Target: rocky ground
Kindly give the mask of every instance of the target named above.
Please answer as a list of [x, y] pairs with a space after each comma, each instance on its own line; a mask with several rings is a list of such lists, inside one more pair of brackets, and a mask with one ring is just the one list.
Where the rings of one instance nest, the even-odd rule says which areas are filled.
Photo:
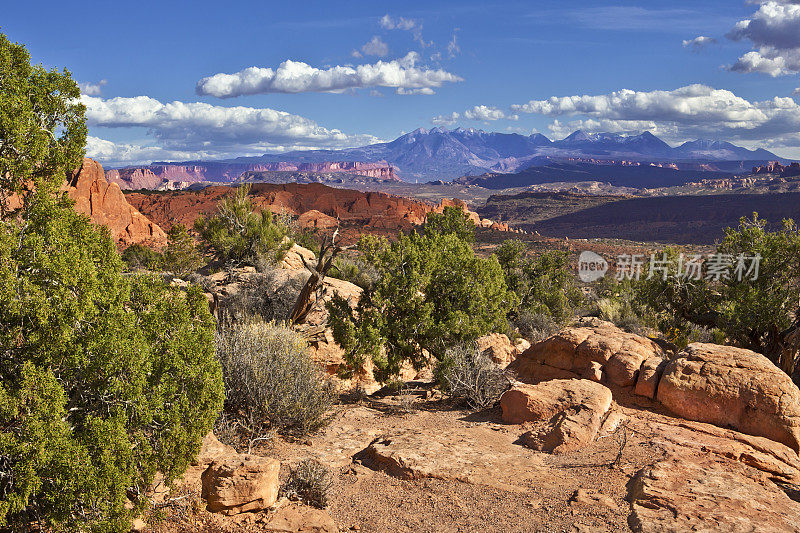
[[[301, 443], [280, 439], [255, 451], [289, 466], [307, 458], [316, 458], [335, 472], [327, 512], [339, 531], [405, 532], [410, 531], [622, 531], [749, 530], [796, 531], [800, 522], [800, 505], [789, 497], [795, 494], [776, 472], [794, 480], [799, 472], [797, 455], [780, 444], [708, 424], [677, 419], [652, 400], [619, 390], [596, 438], [580, 450], [559, 454], [535, 451], [520, 443], [520, 436], [529, 426], [505, 423], [500, 406], [475, 413], [458, 409], [431, 391], [430, 383], [415, 383], [402, 394], [337, 406], [331, 426]], [[167, 513], [165, 522], [153, 526], [152, 531], [330, 531], [322, 524], [327, 517], [317, 518], [316, 529], [274, 529], [275, 512], [268, 511], [224, 517], [203, 511], [201, 503], [193, 513]], [[295, 509], [298, 504], [283, 503], [277, 514], [284, 508]]]

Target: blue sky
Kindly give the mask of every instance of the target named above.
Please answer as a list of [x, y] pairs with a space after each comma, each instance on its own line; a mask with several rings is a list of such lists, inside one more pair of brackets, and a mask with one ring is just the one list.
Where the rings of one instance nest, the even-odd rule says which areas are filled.
[[125, 4], [104, 2], [9, 2], [3, 9], [0, 28], [11, 40], [25, 43], [36, 63], [69, 68], [85, 88], [90, 130], [89, 154], [111, 165], [157, 160], [228, 157], [309, 148], [334, 148], [392, 139], [417, 127], [460, 126], [528, 134], [537, 131], [556, 139], [579, 127], [592, 131], [651, 131], [671, 143], [702, 137], [770, 148], [781, 156], [800, 158], [800, 0], [726, 1], [572, 1], [504, 2], [489, 7], [485, 2], [210, 2], [199, 0], [191, 2], [143, 2]]

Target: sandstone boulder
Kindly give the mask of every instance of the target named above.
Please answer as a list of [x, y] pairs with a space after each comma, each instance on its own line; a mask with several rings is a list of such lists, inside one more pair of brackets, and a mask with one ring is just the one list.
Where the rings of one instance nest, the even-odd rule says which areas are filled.
[[649, 358], [663, 355], [663, 350], [654, 342], [648, 338], [626, 332], [607, 322], [594, 319], [579, 327], [568, 328], [549, 338], [535, 344], [519, 356], [509, 367], [522, 382], [535, 383], [544, 379], [578, 377], [596, 374], [593, 362], [602, 365], [605, 378], [612, 384], [623, 387], [632, 386], [636, 384], [640, 367]]
[[501, 402], [504, 422], [518, 424], [530, 422], [542, 422], [540, 426], [522, 435], [521, 440], [532, 449], [554, 453], [566, 453], [583, 448], [594, 440], [612, 403], [612, 395], [610, 390], [601, 384], [587, 380], [552, 380], [535, 385], [517, 384], [502, 395]]
[[658, 387], [657, 400], [673, 412], [686, 419], [706, 422], [723, 427], [731, 427], [747, 434], [762, 436], [787, 445], [797, 453], [800, 449], [800, 392], [788, 376], [762, 355], [748, 350], [705, 343], [694, 343], [666, 364]]
[[769, 480], [765, 474], [741, 464], [728, 461], [721, 462], [709, 457], [680, 456], [660, 461], [642, 470], [635, 478], [630, 488], [629, 497], [632, 513], [628, 522], [634, 531], [651, 532], [717, 531], [739, 532], [762, 531], [797, 531], [800, 523], [800, 505]]
[[234, 448], [219, 441], [213, 432], [209, 432], [203, 440], [200, 451], [196, 459], [192, 464], [197, 465], [206, 466], [220, 459], [237, 455], [237, 453]]
[[504, 333], [491, 333], [478, 338], [476, 342], [480, 351], [486, 355], [495, 363], [501, 367], [505, 368], [518, 354], [517, 348]]
[[285, 269], [301, 271], [307, 270], [303, 263], [303, 258], [310, 266], [316, 266], [316, 258], [313, 252], [295, 243], [291, 247], [286, 253], [280, 263], [280, 267]]
[[278, 495], [280, 462], [274, 459], [260, 456], [239, 455], [230, 457], [224, 457], [211, 463], [201, 476], [202, 484], [202, 496], [207, 502], [208, 511], [229, 515], [266, 509], [274, 505]]
[[297, 223], [300, 228], [307, 229], [329, 229], [337, 227], [338, 223], [337, 219], [321, 212], [317, 210], [310, 210], [301, 214], [298, 218]]

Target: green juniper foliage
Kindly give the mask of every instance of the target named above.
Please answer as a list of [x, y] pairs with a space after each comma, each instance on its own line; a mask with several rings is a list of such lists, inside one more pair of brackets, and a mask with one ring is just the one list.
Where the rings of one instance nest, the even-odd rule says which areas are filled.
[[689, 325], [700, 326], [712, 330], [718, 329], [734, 344], [766, 355], [789, 374], [795, 366], [796, 347], [791, 347], [786, 333], [800, 310], [798, 295], [800, 288], [800, 231], [792, 220], [785, 220], [777, 230], [769, 230], [766, 222], [754, 213], [750, 219], [742, 218], [738, 228], [729, 228], [724, 239], [715, 251], [730, 256], [734, 261], [741, 254], [747, 257], [761, 256], [758, 278], [734, 275], [718, 280], [710, 280], [704, 277], [698, 280], [677, 276], [677, 250], [668, 250], [667, 255], [672, 266], [666, 279], [659, 275], [636, 285], [639, 299], [651, 308], [659, 311], [662, 329], [686, 329]]
[[87, 131], [85, 123], [85, 107], [79, 103], [80, 92], [68, 71], [45, 70], [41, 65], [30, 65], [30, 55], [23, 45], [9, 42], [4, 34], [0, 34], [0, 216], [7, 216], [9, 209], [8, 199], [12, 195], [21, 195], [23, 202], [33, 188], [53, 190], [60, 185], [66, 172], [79, 167], [83, 157]]
[[523, 313], [551, 316], [556, 322], [561, 323], [573, 316], [576, 308], [582, 303], [582, 294], [575, 281], [575, 277], [569, 263], [569, 252], [554, 250], [543, 253], [540, 257], [534, 260], [525, 257], [525, 244], [517, 239], [505, 241], [497, 250], [496, 254], [503, 271], [508, 288], [518, 296], [520, 303], [518, 314]]
[[196, 288], [183, 293], [150, 276], [125, 276], [123, 264], [106, 228], [99, 228], [73, 210], [70, 201], [54, 193], [67, 171], [80, 165], [85, 135], [82, 107], [72, 103], [79, 91], [69, 76], [29, 66], [27, 52], [0, 36], [0, 171], [3, 198], [22, 195], [22, 209], [0, 215], [0, 528], [25, 529], [35, 522], [54, 530], [125, 531], [133, 511], [124, 509], [129, 495], [140, 508], [145, 500], [138, 497], [151, 483], [157, 470], [171, 481], [185, 470], [222, 406], [223, 394], [221, 371], [213, 351], [213, 323], [206, 300]]
[[264, 261], [271, 263], [280, 260], [291, 245], [290, 241], [283, 242], [289, 233], [289, 228], [275, 219], [272, 213], [267, 209], [255, 211], [250, 195], [250, 184], [240, 187], [220, 203], [216, 214], [208, 219], [201, 217], [195, 221], [195, 228], [200, 234], [208, 249], [215, 254], [216, 258], [226, 263], [235, 264], [247, 263], [255, 266]]
[[396, 241], [368, 236], [362, 237], [358, 247], [377, 272], [377, 280], [372, 288], [363, 293], [354, 313], [344, 299], [335, 297], [329, 304], [330, 320], [335, 339], [344, 349], [349, 363], [353, 369], [361, 368], [368, 357], [374, 361], [376, 376], [383, 381], [399, 372], [401, 363], [408, 361], [417, 366], [425, 363], [425, 351], [441, 360], [447, 347], [459, 342], [472, 340], [485, 333], [506, 329], [506, 312], [517, 304], [515, 295], [507, 290], [501, 267], [494, 255], [487, 259], [476, 256], [461, 225], [444, 228], [428, 225], [423, 233], [400, 234]]

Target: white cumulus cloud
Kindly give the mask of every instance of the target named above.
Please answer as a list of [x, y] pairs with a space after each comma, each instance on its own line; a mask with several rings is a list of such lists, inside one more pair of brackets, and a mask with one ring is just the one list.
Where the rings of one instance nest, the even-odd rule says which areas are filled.
[[482, 105], [478, 105], [465, 111], [463, 115], [465, 119], [484, 121], [492, 121], [504, 119], [514, 120], [518, 120], [518, 115], [510, 115], [497, 107]]
[[463, 119], [487, 122], [501, 120], [518, 120], [519, 115], [509, 113], [495, 106], [477, 105], [461, 113], [457, 112], [436, 116], [431, 119], [432, 123], [438, 126], [450, 126]]
[[360, 50], [361, 55], [384, 57], [389, 53], [388, 45], [378, 36], [373, 36], [372, 39], [363, 45]]
[[684, 48], [688, 48], [694, 51], [700, 51], [708, 46], [717, 42], [714, 38], [702, 35], [689, 40], [683, 40], [682, 43]]
[[448, 115], [439, 115], [432, 118], [431, 121], [434, 125], [439, 126], [450, 126], [456, 123], [460, 118], [460, 114], [457, 112], [453, 112]]
[[406, 90], [425, 89], [432, 91], [446, 83], [464, 81], [461, 77], [441, 69], [418, 67], [419, 55], [415, 52], [411, 52], [399, 59], [354, 66], [337, 66], [326, 69], [319, 69], [302, 62], [286, 60], [275, 69], [256, 67], [251, 67], [233, 74], [220, 73], [200, 80], [196, 87], [197, 94], [228, 98], [245, 95], [277, 93], [328, 92], [340, 92], [345, 90], [378, 87], [389, 87]]
[[552, 117], [573, 116], [577, 119], [565, 123], [557, 120], [549, 127], [554, 133], [563, 134], [576, 129], [619, 132], [647, 130], [671, 140], [683, 140], [701, 137], [723, 137], [733, 140], [757, 141], [771, 147], [800, 146], [800, 105], [790, 97], [776, 97], [762, 101], [750, 101], [729, 91], [696, 84], [669, 91], [665, 90], [645, 91], [621, 90], [606, 94], [553, 97], [543, 100], [532, 100], [525, 104], [510, 106], [514, 112], [538, 114]]
[[177, 154], [154, 157], [175, 159], [220, 158], [242, 155], [252, 155], [297, 149], [340, 148], [372, 144], [381, 140], [371, 135], [350, 135], [339, 130], [326, 128], [305, 117], [267, 108], [213, 106], [207, 103], [174, 101], [167, 103], [145, 96], [106, 99], [85, 95], [80, 98], [86, 109], [87, 124], [93, 128], [144, 128], [152, 141], [144, 144], [104, 144], [99, 136], [93, 141], [92, 150], [118, 153], [116, 160], [146, 158], [145, 154]]
[[800, 72], [800, 2], [768, 0], [760, 3], [759, 9], [750, 18], [739, 21], [726, 36], [735, 41], [749, 40], [755, 49], [742, 55], [729, 69], [733, 71], [746, 73], [757, 72], [775, 77]]

